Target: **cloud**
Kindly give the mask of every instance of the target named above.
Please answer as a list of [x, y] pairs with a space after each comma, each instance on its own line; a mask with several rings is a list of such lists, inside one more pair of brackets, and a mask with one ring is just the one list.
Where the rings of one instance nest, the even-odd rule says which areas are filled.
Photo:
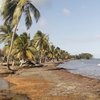
[[66, 16], [70, 16], [71, 12], [69, 9], [65, 8], [63, 10], [63, 14]]

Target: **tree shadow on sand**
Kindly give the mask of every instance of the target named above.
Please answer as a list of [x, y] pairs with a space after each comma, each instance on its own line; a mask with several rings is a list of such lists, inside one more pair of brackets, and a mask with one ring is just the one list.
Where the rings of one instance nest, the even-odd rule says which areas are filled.
[[12, 70], [4, 69], [0, 71], [0, 77], [7, 77], [9, 75], [15, 74], [17, 70]]

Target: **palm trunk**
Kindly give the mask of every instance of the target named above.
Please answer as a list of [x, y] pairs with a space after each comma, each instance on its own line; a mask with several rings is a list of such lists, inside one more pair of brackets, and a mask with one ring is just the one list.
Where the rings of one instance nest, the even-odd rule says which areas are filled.
[[22, 66], [25, 62], [25, 61], [22, 57], [22, 60], [20, 60], [20, 67], [22, 67]]
[[17, 24], [14, 29], [12, 36], [11, 43], [9, 51], [7, 58], [7, 66], [10, 71], [11, 69], [9, 63], [9, 61], [12, 49], [13, 45], [14, 38], [17, 28], [18, 24]]
[[42, 62], [42, 52], [40, 50], [40, 65]]
[[12, 63], [12, 67], [15, 65], [15, 61], [13, 59]]
[[52, 60], [54, 63], [54, 54], [52, 52]]
[[40, 65], [42, 62], [42, 58], [40, 56]]

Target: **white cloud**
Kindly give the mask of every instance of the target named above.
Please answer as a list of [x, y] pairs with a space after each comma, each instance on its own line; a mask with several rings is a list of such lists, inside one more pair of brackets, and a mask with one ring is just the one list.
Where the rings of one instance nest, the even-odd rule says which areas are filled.
[[69, 9], [65, 8], [63, 10], [63, 14], [66, 16], [70, 16], [71, 12]]

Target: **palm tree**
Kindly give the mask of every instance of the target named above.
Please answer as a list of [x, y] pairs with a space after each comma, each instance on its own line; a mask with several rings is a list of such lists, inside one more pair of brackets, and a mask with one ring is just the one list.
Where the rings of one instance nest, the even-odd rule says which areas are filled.
[[49, 47], [49, 41], [48, 36], [40, 31], [38, 31], [35, 35], [32, 41], [33, 45], [34, 46], [35, 46], [39, 53], [38, 52], [40, 59], [40, 64], [42, 61], [44, 55], [45, 57], [45, 54]]
[[21, 60], [21, 59], [25, 61], [28, 59], [33, 60], [34, 59], [35, 51], [36, 51], [35, 48], [30, 45], [30, 36], [27, 35], [27, 33], [24, 33], [19, 36], [18, 37], [14, 42], [14, 46], [12, 47], [14, 47], [12, 51], [12, 54], [16, 56], [17, 59]]
[[31, 12], [34, 14], [34, 18], [36, 19], [36, 23], [37, 22], [40, 16], [40, 13], [36, 7], [28, 0], [8, 0], [10, 1], [6, 0], [5, 1], [5, 3], [3, 9], [1, 13], [2, 14], [5, 21], [5, 23], [12, 24], [12, 27], [16, 26], [16, 24], [18, 24], [23, 13], [25, 14], [25, 23], [27, 27], [27, 28], [31, 28], [30, 27], [32, 24], [32, 19], [30, 11]]
[[[10, 25], [5, 23], [5, 24], [0, 26], [0, 34], [1, 32], [0, 37], [0, 43], [4, 43], [5, 44], [4, 51], [5, 52], [6, 51], [8, 53], [4, 53], [4, 59], [8, 56], [6, 55], [10, 52], [8, 52], [11, 42], [12, 35], [13, 33]], [[14, 39], [16, 39], [18, 35], [16, 34], [15, 33]], [[12, 69], [9, 67], [8, 65], [8, 69]]]
[[51, 57], [54, 63], [55, 53], [55, 47], [56, 46], [52, 45], [50, 47], [50, 53], [52, 57]]
[[14, 37], [17, 30], [18, 25], [21, 17], [24, 12], [25, 14], [25, 23], [27, 27], [28, 30], [32, 24], [32, 18], [30, 12], [31, 11], [34, 15], [34, 17], [36, 21], [37, 22], [40, 16], [40, 14], [37, 8], [28, 0], [6, 0], [3, 11], [2, 12], [3, 17], [5, 21], [5, 23], [11, 24], [12, 29], [13, 27], [13, 32], [12, 36], [11, 43], [7, 59], [7, 64], [9, 68], [9, 60], [13, 45]]
[[61, 49], [58, 47], [56, 47], [55, 52], [55, 57], [57, 60], [58, 61], [59, 61]]
[[64, 50], [61, 50], [60, 53], [60, 57], [63, 61], [64, 60], [68, 59], [69, 54], [67, 54], [69, 53]]

